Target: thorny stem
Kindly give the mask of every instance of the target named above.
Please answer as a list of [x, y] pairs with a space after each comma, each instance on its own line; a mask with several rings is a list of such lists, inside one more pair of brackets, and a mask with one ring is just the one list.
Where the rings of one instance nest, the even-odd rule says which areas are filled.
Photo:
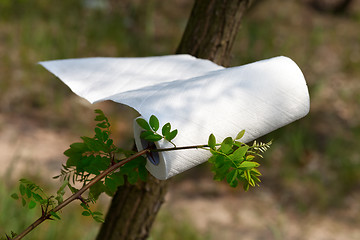
[[43, 222], [47, 220], [52, 219], [51, 213], [55, 213], [63, 208], [73, 201], [77, 199], [81, 201], [83, 200], [82, 195], [83, 193], [96, 183], [113, 171], [127, 163], [135, 159], [140, 156], [150, 152], [161, 152], [178, 150], [195, 149], [210, 147], [207, 145], [196, 145], [192, 146], [176, 147], [171, 148], [157, 149], [153, 149], [147, 148], [141, 151], [136, 153], [128, 158], [114, 164], [113, 164], [94, 178], [87, 184], [85, 185], [78, 191], [72, 195], [60, 204], [54, 208], [48, 211], [44, 211], [41, 217], [34, 222], [20, 234], [11, 240], [20, 240], [34, 229]]

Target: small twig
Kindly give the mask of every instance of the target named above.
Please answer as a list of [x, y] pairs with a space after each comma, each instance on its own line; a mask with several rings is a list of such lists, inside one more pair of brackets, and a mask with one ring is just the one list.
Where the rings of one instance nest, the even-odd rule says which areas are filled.
[[87, 206], [88, 206], [88, 204], [82, 196], [80, 195], [78, 198], [81, 202]]
[[197, 149], [202, 148], [209, 147], [209, 145], [194, 145], [192, 146], [176, 147], [168, 148], [158, 149], [154, 148], [150, 149], [150, 152], [160, 152], [171, 151], [180, 150], [193, 149]]

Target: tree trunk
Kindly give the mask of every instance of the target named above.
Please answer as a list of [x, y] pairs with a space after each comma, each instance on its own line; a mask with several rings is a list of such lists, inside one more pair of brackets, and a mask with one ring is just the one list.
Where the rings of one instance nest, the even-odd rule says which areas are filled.
[[164, 201], [164, 197], [167, 191], [167, 181], [160, 181], [149, 175], [147, 182], [141, 182], [135, 185], [126, 184], [118, 189], [113, 199], [104, 223], [98, 235], [97, 240], [128, 240], [147, 239], [150, 229], [158, 211]]
[[177, 53], [187, 53], [194, 56], [205, 59], [208, 59], [220, 65], [227, 66], [230, 58], [230, 53], [241, 22], [242, 17], [245, 11], [250, 5], [252, 1], [250, 0], [197, 0], [194, 6], [188, 23], [182, 39], [177, 50]]
[[[250, 6], [251, 0], [196, 0], [190, 17], [182, 39], [176, 53], [190, 54], [196, 57], [205, 59], [209, 59], [218, 64], [223, 65], [227, 65], [231, 49], [233, 45], [244, 12]], [[144, 240], [148, 238], [149, 232], [153, 222], [163, 202], [167, 189], [168, 181], [160, 181], [149, 175], [148, 182], [131, 185], [127, 184], [119, 188], [112, 201], [104, 223], [101, 228], [96, 240]]]

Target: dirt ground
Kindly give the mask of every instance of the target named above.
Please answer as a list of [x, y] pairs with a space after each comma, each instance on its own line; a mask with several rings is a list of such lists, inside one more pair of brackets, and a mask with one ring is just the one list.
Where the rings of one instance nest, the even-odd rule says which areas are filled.
[[[329, 240], [355, 240], [360, 239], [360, 205], [358, 201], [360, 195], [359, 191], [347, 198], [344, 206], [323, 212], [315, 211], [300, 211], [281, 203], [279, 193], [275, 193], [264, 183], [262, 187], [245, 193], [238, 189], [233, 190], [224, 184], [212, 181], [211, 175], [209, 171], [198, 176], [198, 169], [188, 171], [182, 176], [176, 177], [170, 187], [166, 202], [163, 208], [171, 213], [178, 221], [188, 221], [197, 229], [204, 234], [212, 236], [212, 239], [241, 239], [245, 240], [264, 239], [287, 239], [300, 240], [304, 239]], [[2, 154], [0, 175], [12, 182], [19, 178], [18, 173], [26, 171], [32, 175], [45, 179], [55, 175], [65, 159], [62, 154], [69, 144], [76, 141], [78, 137], [65, 132], [57, 132], [42, 126], [30, 120], [0, 115], [0, 150]]]

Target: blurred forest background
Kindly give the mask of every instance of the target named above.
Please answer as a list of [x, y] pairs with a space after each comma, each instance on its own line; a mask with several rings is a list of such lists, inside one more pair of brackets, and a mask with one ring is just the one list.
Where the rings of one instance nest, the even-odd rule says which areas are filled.
[[[232, 54], [231, 65], [235, 66], [283, 54], [293, 59], [302, 69], [310, 89], [311, 111], [307, 117], [262, 138], [263, 141], [274, 139], [273, 147], [265, 156], [261, 169], [263, 174], [261, 187], [245, 193], [239, 189], [231, 189], [225, 184], [212, 181], [212, 175], [206, 164], [173, 178], [166, 202], [160, 213], [153, 229], [151, 239], [187, 239], [191, 240], [216, 239], [360, 239], [360, 28], [360, 1], [352, 0], [345, 10], [331, 11], [325, 7], [335, 1], [315, 0], [326, 5], [312, 5], [310, 0], [257, 0], [245, 16]], [[138, 114], [127, 107], [109, 102], [92, 105], [76, 96], [62, 83], [38, 65], [38, 61], [57, 59], [101, 56], [108, 57], [134, 57], [173, 54], [180, 40], [193, 4], [193, 0], [97, 0], [0, 0], [0, 191], [0, 232], [19, 231], [32, 222], [39, 214], [38, 209], [28, 212], [9, 197], [17, 189], [17, 179], [24, 176], [42, 183], [50, 191], [59, 183], [51, 179], [59, 170], [65, 159], [62, 152], [82, 135], [92, 134], [94, 113], [94, 108], [101, 108], [110, 117], [115, 137], [122, 147], [132, 146], [132, 119]], [[93, 239], [100, 225], [82, 216], [73, 203], [69, 208], [63, 211], [63, 221], [45, 223], [31, 234], [30, 239]], [[97, 207], [105, 212], [110, 199], [104, 198]]]

